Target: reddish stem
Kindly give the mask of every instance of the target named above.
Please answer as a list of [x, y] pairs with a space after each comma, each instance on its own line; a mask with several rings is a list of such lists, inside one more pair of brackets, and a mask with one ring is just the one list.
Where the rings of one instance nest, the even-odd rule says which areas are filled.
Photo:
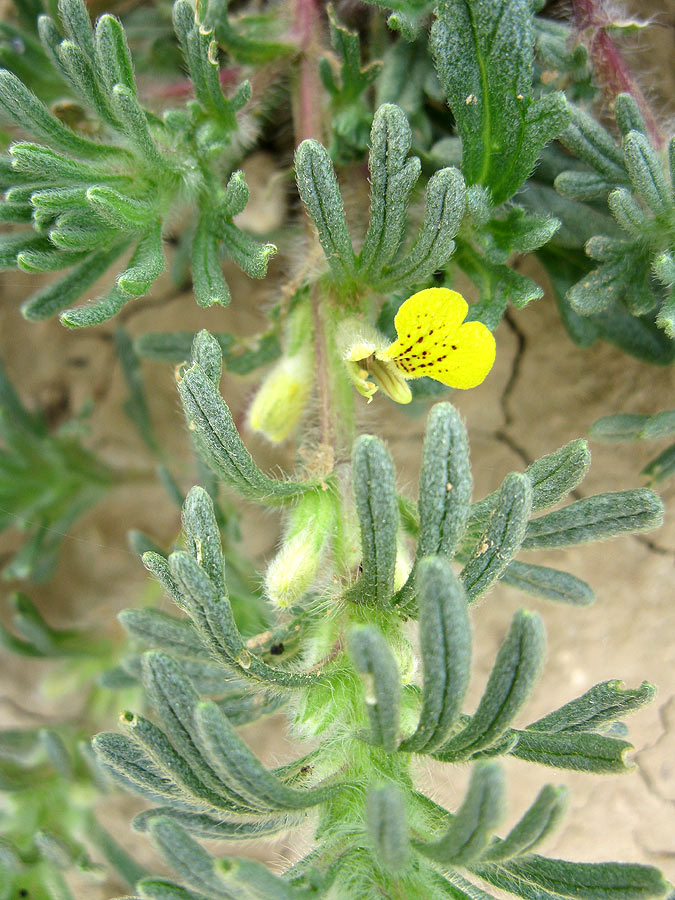
[[321, 29], [320, 6], [318, 0], [294, 0], [293, 35], [300, 52], [297, 91], [295, 97], [295, 108], [294, 112], [296, 145], [306, 138], [321, 140], [323, 136], [322, 129], [321, 101], [322, 93], [318, 67], [318, 60], [321, 43]]
[[597, 76], [606, 95], [611, 103], [619, 93], [630, 93], [638, 104], [653, 143], [659, 148], [663, 146], [665, 138], [642, 92], [625, 60], [619, 48], [606, 29], [612, 24], [612, 19], [605, 9], [604, 0], [573, 0], [574, 13], [578, 30], [588, 49]]

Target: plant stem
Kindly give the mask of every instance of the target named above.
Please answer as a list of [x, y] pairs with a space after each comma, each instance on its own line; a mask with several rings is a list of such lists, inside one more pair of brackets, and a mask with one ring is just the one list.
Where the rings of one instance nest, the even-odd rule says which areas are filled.
[[316, 286], [313, 291], [311, 300], [314, 330], [314, 339], [315, 359], [321, 443], [335, 449], [336, 437], [331, 387], [330, 382], [330, 362], [326, 338], [325, 322], [321, 306], [321, 299], [317, 296], [318, 292]]
[[320, 5], [316, 0], [295, 0], [293, 15], [293, 31], [300, 53], [297, 84], [294, 94], [294, 120], [296, 145], [309, 138], [321, 140], [323, 136], [321, 103], [322, 93], [317, 63], [321, 41]]
[[574, 15], [578, 31], [587, 47], [597, 76], [606, 95], [611, 102], [622, 92], [631, 94], [638, 104], [651, 139], [657, 148], [664, 146], [665, 138], [647, 101], [625, 60], [619, 48], [608, 32], [607, 27], [612, 25], [612, 18], [605, 8], [604, 0], [573, 0]]

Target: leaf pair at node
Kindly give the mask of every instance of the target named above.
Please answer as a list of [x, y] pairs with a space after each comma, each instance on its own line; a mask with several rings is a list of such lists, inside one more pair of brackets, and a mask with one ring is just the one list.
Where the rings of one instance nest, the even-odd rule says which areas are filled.
[[407, 231], [407, 207], [411, 193], [420, 175], [421, 165], [417, 157], [408, 158], [412, 140], [410, 127], [402, 110], [392, 104], [385, 104], [376, 111], [372, 126], [369, 165], [371, 188], [370, 221], [361, 253], [355, 254], [347, 228], [344, 207], [335, 172], [328, 151], [315, 140], [304, 141], [297, 150], [295, 162], [298, 190], [316, 229], [334, 281], [346, 289], [362, 285], [381, 291], [401, 288], [421, 283], [448, 261], [454, 249], [454, 240], [464, 212], [465, 192], [463, 178], [457, 169], [443, 168], [432, 176], [427, 185], [425, 219], [411, 247], [402, 251]]

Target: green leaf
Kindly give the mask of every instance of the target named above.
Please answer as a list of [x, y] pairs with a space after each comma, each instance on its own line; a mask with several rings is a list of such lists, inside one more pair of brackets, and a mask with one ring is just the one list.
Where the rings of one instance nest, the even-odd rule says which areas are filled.
[[[58, 67], [64, 76], [66, 81], [70, 83], [76, 95], [106, 123], [114, 128], [119, 124], [111, 108], [110, 98], [98, 77], [93, 60], [93, 49], [91, 58], [75, 41], [66, 39], [60, 42], [56, 48], [56, 55], [58, 62]], [[91, 40], [91, 26], [88, 31]]]
[[122, 84], [135, 93], [135, 82], [131, 57], [124, 29], [120, 21], [112, 15], [105, 14], [97, 20], [94, 37], [95, 52], [98, 70], [107, 83], [108, 90], [112, 91], [115, 84]]
[[242, 212], [248, 203], [249, 195], [249, 190], [243, 171], [239, 170], [232, 173], [228, 181], [223, 199], [217, 208], [217, 217], [227, 220], [232, 218]]
[[17, 267], [17, 257], [23, 253], [35, 250], [43, 252], [49, 249], [49, 243], [43, 236], [24, 231], [16, 234], [8, 234], [0, 235], [0, 269], [12, 269]]
[[159, 220], [141, 239], [137, 246], [126, 270], [119, 275], [117, 282], [123, 292], [132, 296], [138, 296], [148, 292], [153, 283], [163, 272], [165, 265], [165, 259], [162, 246], [161, 224]]
[[252, 278], [260, 279], [266, 276], [269, 259], [277, 253], [276, 245], [269, 243], [262, 244], [251, 237], [229, 222], [221, 222], [218, 231], [218, 236], [227, 251], [237, 265]]
[[454, 816], [446, 833], [434, 843], [415, 844], [417, 850], [445, 867], [467, 866], [481, 857], [491, 839], [493, 832], [499, 825], [504, 815], [505, 799], [505, 785], [503, 773], [496, 763], [478, 763], [473, 766], [468, 792], [461, 807]]
[[467, 435], [460, 415], [450, 403], [438, 403], [432, 409], [428, 418], [423, 448], [419, 484], [418, 508], [419, 512], [419, 537], [417, 547], [417, 557], [439, 554], [452, 558], [463, 533], [470, 508], [472, 483]]
[[225, 889], [215, 871], [213, 858], [175, 822], [168, 818], [158, 818], [151, 821], [148, 829], [159, 851], [174, 871], [192, 887], [200, 891], [213, 900], [232, 900], [231, 896]]
[[502, 736], [531, 693], [542, 667], [545, 648], [545, 637], [543, 625], [539, 616], [521, 609], [514, 617], [510, 630], [499, 651], [482, 698], [476, 711], [464, 729], [441, 748], [436, 755], [444, 761], [468, 758], [471, 754], [489, 747]]
[[19, 253], [16, 260], [18, 267], [24, 271], [32, 273], [58, 270], [69, 267], [80, 262], [85, 258], [92, 259], [88, 251], [67, 251], [54, 247], [45, 250], [35, 249], [27, 249]]
[[653, 701], [656, 691], [654, 686], [645, 681], [636, 689], [623, 690], [621, 681], [613, 680], [597, 684], [581, 696], [528, 726], [526, 730], [553, 734], [563, 731], [593, 731], [632, 712]]
[[394, 468], [390, 455], [382, 442], [374, 436], [362, 435], [355, 441], [352, 458], [354, 494], [360, 527], [361, 541], [361, 577], [358, 583], [359, 594], [365, 601], [385, 607], [391, 603], [396, 559], [398, 526], [399, 520]]
[[334, 277], [339, 281], [349, 281], [355, 273], [355, 256], [347, 228], [343, 204], [336, 176], [328, 151], [315, 140], [306, 140], [301, 143], [295, 155], [295, 167], [298, 190], [309, 215], [317, 229], [319, 240]]
[[384, 784], [370, 790], [367, 797], [366, 810], [366, 817], [369, 839], [378, 860], [378, 864], [394, 874], [404, 871], [409, 864], [410, 850], [405, 795], [395, 784]]
[[400, 741], [399, 728], [401, 694], [399, 673], [396, 661], [385, 637], [374, 625], [352, 628], [348, 635], [348, 648], [351, 657], [364, 682], [364, 697], [370, 723], [370, 741], [388, 752], [395, 751]]
[[161, 233], [159, 225], [149, 233], [137, 244], [126, 269], [119, 275], [117, 284], [101, 299], [82, 306], [70, 309], [61, 314], [61, 322], [68, 327], [73, 328], [85, 327], [102, 323], [115, 316], [130, 299], [134, 295], [146, 292], [152, 283], [161, 273], [165, 261], [161, 246]]
[[530, 888], [530, 892], [522, 896], [535, 897], [538, 888], [578, 900], [646, 900], [646, 898], [662, 897], [668, 888], [660, 872], [651, 866], [623, 863], [579, 863], [547, 858], [533, 854], [523, 859], [509, 862], [503, 869]]
[[634, 189], [641, 195], [647, 205], [657, 217], [664, 217], [672, 210], [673, 200], [670, 189], [666, 181], [660, 162], [647, 137], [638, 131], [632, 131], [625, 138], [623, 147], [625, 163]]
[[358, 101], [363, 93], [373, 82], [381, 71], [382, 63], [372, 62], [362, 70], [361, 65], [361, 52], [358, 32], [351, 31], [342, 25], [337, 18], [334, 7], [331, 3], [327, 9], [331, 43], [340, 60], [340, 87], [336, 84], [330, 64], [326, 59], [320, 60], [320, 73], [325, 88], [338, 99], [340, 106]]
[[656, 323], [658, 327], [664, 331], [666, 335], [671, 341], [675, 341], [675, 286], [672, 286], [660, 308], [656, 319]]
[[634, 97], [628, 93], [621, 93], [617, 97], [614, 103], [614, 110], [617, 124], [624, 138], [632, 131], [636, 131], [646, 135], [648, 131], [638, 104]]
[[323, 803], [341, 789], [340, 784], [308, 789], [296, 789], [283, 784], [277, 776], [265, 768], [237, 734], [227, 718], [213, 701], [199, 703], [195, 714], [197, 737], [207, 758], [224, 781], [256, 802], [265, 804], [269, 808], [282, 811], [303, 809]]
[[567, 798], [567, 788], [548, 785], [541, 790], [536, 799], [521, 819], [511, 830], [505, 839], [495, 841], [482, 856], [482, 861], [499, 862], [528, 853], [549, 836], [556, 828], [564, 812]]
[[93, 738], [92, 744], [98, 758], [125, 786], [132, 786], [134, 790], [157, 803], [181, 801], [184, 796], [179, 787], [160, 773], [140, 745], [123, 735], [112, 733], [101, 733]]
[[147, 228], [156, 212], [154, 204], [143, 201], [133, 199], [110, 187], [103, 185], [94, 185], [86, 190], [86, 198], [87, 202], [103, 222], [116, 229], [131, 232]]
[[548, 734], [526, 731], [516, 731], [517, 741], [509, 753], [517, 758], [543, 765], [568, 770], [601, 774], [610, 773], [624, 773], [634, 768], [626, 759], [626, 754], [634, 748], [628, 741], [593, 733], [581, 732]]
[[183, 373], [177, 385], [190, 430], [194, 432], [199, 441], [199, 448], [209, 465], [229, 484], [245, 496], [274, 505], [301, 494], [314, 487], [311, 483], [304, 484], [270, 478], [261, 472], [242, 443], [228, 407], [208, 376], [200, 366], [195, 363]]
[[458, 240], [458, 246], [455, 262], [479, 288], [480, 301], [469, 306], [468, 321], [480, 321], [493, 331], [498, 326], [510, 302], [517, 308], [522, 308], [530, 302], [543, 296], [543, 289], [531, 279], [517, 272], [505, 265], [492, 263], [483, 255], [479, 253], [465, 241]]
[[207, 492], [199, 486], [195, 486], [188, 493], [182, 512], [182, 522], [188, 548], [197, 562], [204, 570], [220, 595], [224, 595], [226, 591], [224, 575], [224, 562], [221, 543], [220, 531], [216, 517], [213, 501]]
[[244, 858], [225, 857], [218, 860], [215, 865], [216, 870], [223, 883], [228, 890], [234, 892], [230, 896], [235, 897], [239, 900], [308, 900], [312, 897], [316, 896], [314, 891], [308, 892], [296, 888], [274, 874], [262, 863], [252, 859]]
[[164, 588], [174, 602], [180, 609], [184, 609], [185, 604], [180, 591], [170, 571], [167, 559], [165, 556], [153, 551], [147, 551], [143, 553], [142, 560], [143, 564], [157, 579]]
[[523, 549], [560, 548], [604, 539], [625, 533], [634, 533], [650, 530], [659, 526], [663, 520], [663, 505], [659, 497], [647, 488], [596, 495], [576, 502], [562, 509], [545, 515], [531, 521], [522, 544]]
[[[230, 21], [228, 10], [229, 0], [209, 0], [207, 7], [202, 14], [202, 22], [213, 29], [218, 42], [226, 48], [233, 58], [242, 63], [255, 64], [263, 63], [292, 52], [292, 48], [288, 45], [248, 36], [242, 32], [242, 21], [239, 16], [236, 29]], [[252, 24], [252, 34], [256, 23], [255, 17]], [[279, 24], [273, 19], [274, 25]], [[200, 12], [204, 9], [200, 5]]]
[[[631, 192], [624, 188], [619, 188], [610, 192], [607, 201], [608, 205], [618, 224], [629, 234], [634, 237], [640, 237], [648, 227], [648, 220], [644, 210], [634, 198]], [[594, 258], [603, 258], [594, 250], [595, 239], [593, 243], [587, 242], [587, 253]], [[613, 259], [620, 261], [620, 256], [617, 260], [618, 253]]]
[[497, 205], [510, 198], [530, 174], [544, 146], [559, 134], [569, 121], [569, 113], [564, 95], [554, 92], [535, 100], [532, 95], [533, 53], [532, 16], [526, 0], [446, 0], [439, 5], [438, 16], [431, 33], [431, 45], [439, 77], [462, 139], [462, 170], [467, 183], [484, 185], [490, 189], [493, 201]]
[[132, 826], [135, 831], [144, 832], [153, 818], [161, 816], [173, 819], [185, 829], [204, 838], [234, 840], [250, 840], [264, 835], [271, 836], [286, 829], [297, 822], [286, 815], [273, 818], [256, 818], [250, 821], [225, 821], [222, 816], [211, 816], [205, 813], [188, 812], [172, 807], [161, 807], [144, 811], [134, 818]]
[[455, 244], [453, 239], [459, 230], [465, 206], [465, 185], [461, 173], [456, 168], [444, 168], [433, 174], [427, 185], [425, 219], [412, 247], [400, 260], [385, 269], [380, 289], [422, 282], [435, 272], [443, 268], [454, 251]]
[[44, 140], [54, 147], [77, 156], [88, 158], [108, 157], [114, 154], [125, 155], [125, 151], [121, 148], [88, 140], [73, 132], [50, 113], [41, 100], [10, 71], [0, 69], [0, 108], [23, 128], [37, 138]]
[[643, 468], [641, 474], [652, 481], [657, 484], [670, 477], [675, 473], [675, 445], [671, 445]]
[[120, 328], [115, 333], [115, 341], [118, 357], [127, 386], [129, 394], [124, 404], [125, 411], [136, 428], [142, 439], [153, 452], [158, 452], [158, 446], [154, 433], [150, 416], [140, 362], [135, 353], [132, 341], [129, 335], [125, 330]]
[[398, 252], [405, 235], [409, 194], [420, 176], [421, 164], [417, 157], [408, 158], [412, 142], [412, 134], [403, 110], [392, 104], [385, 104], [378, 109], [374, 117], [370, 137], [369, 167], [371, 187], [370, 222], [358, 263], [359, 276], [368, 281], [377, 281], [382, 272], [383, 267], [392, 262]]
[[[224, 801], [226, 809], [230, 805], [227, 801], [232, 800], [242, 806], [250, 805], [237, 794], [234, 798], [227, 790], [226, 785], [206, 760], [195, 740], [195, 710], [200, 698], [174, 659], [161, 651], [148, 651], [142, 658], [142, 672], [144, 689], [166, 732], [170, 737], [167, 747], [174, 749], [179, 759], [184, 760], [183, 768], [188, 779], [193, 782], [193, 793], [198, 789], [199, 782], [206, 787], [207, 791], [202, 788], [201, 797], [207, 797], [217, 809]], [[135, 716], [127, 721], [135, 739], [144, 742], [144, 734], [151, 728], [150, 743], [157, 746], [161, 737], [157, 736], [157, 729], [141, 717]], [[219, 800], [219, 794], [224, 795], [223, 801]], [[152, 758], [153, 753], [145, 746]]]
[[617, 414], [600, 418], [589, 428], [589, 435], [596, 440], [611, 442], [618, 442], [638, 440], [644, 436], [643, 432], [651, 417], [647, 415], [625, 414]]
[[217, 390], [219, 385], [222, 373], [222, 353], [218, 341], [213, 338], [207, 331], [203, 330], [195, 335], [192, 345], [192, 361], [200, 367]]
[[233, 664], [244, 650], [244, 644], [235, 622], [227, 595], [219, 591], [206, 572], [188, 552], [176, 551], [169, 556], [168, 563], [169, 569], [180, 598], [179, 606], [188, 612], [202, 638], [210, 649], [227, 663]]
[[144, 158], [147, 164], [152, 168], [153, 174], [168, 177], [173, 176], [167, 160], [161, 153], [150, 132], [147, 116], [141, 107], [134, 92], [124, 84], [117, 83], [112, 89], [111, 94], [112, 106], [120, 122], [123, 131], [129, 140]]
[[179, 655], [198, 655], [203, 652], [204, 646], [193, 626], [189, 621], [171, 616], [159, 610], [151, 609], [126, 609], [119, 613], [118, 618], [125, 630], [135, 639], [151, 647], [170, 651]]
[[532, 492], [531, 483], [526, 474], [511, 473], [504, 481], [498, 493], [493, 510], [484, 531], [474, 548], [472, 557], [463, 568], [460, 577], [464, 585], [469, 603], [474, 602], [499, 579], [506, 568], [523, 545], [529, 527], [528, 523], [532, 506]]
[[503, 573], [500, 582], [531, 595], [575, 606], [588, 606], [594, 604], [595, 598], [592, 588], [585, 582], [568, 573], [551, 568], [517, 561], [511, 561]]
[[431, 557], [421, 560], [417, 568], [416, 583], [416, 596], [419, 609], [419, 641], [424, 675], [422, 708], [417, 728], [414, 734], [403, 742], [399, 749], [408, 752], [432, 752], [446, 741], [458, 717], [469, 684], [471, 659], [471, 632], [464, 590], [445, 558]]
[[607, 130], [590, 115], [572, 104], [569, 108], [571, 115], [571, 122], [559, 137], [560, 142], [575, 156], [582, 160], [613, 185], [628, 185], [628, 180], [623, 153]]
[[605, 199], [612, 190], [614, 186], [613, 182], [609, 181], [602, 175], [592, 172], [570, 170], [559, 173], [554, 182], [555, 189], [562, 197], [582, 201], [589, 201]]
[[[146, 878], [139, 882], [137, 886], [138, 891], [142, 900], [208, 900], [203, 894], [194, 892], [165, 879], [151, 878]], [[129, 900], [136, 900], [136, 898], [129, 898]]]
[[[187, 740], [191, 745], [187, 755], [182, 752], [186, 742], [183, 734], [176, 740], [175, 722], [171, 742], [164, 732], [143, 716], [124, 713], [121, 718], [121, 722], [129, 732], [132, 739], [142, 747], [156, 767], [158, 772], [169, 782], [178, 785], [186, 803], [217, 815], [235, 814], [253, 816], [261, 811], [217, 778], [197, 749], [189, 734]], [[195, 709], [193, 704], [188, 707], [188, 719], [193, 732], [194, 728], [191, 712]], [[159, 712], [165, 722], [167, 713], [162, 714], [162, 708], [167, 706], [163, 697]]]

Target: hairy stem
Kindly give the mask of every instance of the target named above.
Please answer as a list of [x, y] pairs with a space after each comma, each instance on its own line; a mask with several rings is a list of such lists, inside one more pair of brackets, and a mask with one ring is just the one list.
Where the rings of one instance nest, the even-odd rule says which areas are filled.
[[595, 72], [603, 90], [611, 103], [619, 93], [630, 93], [638, 104], [651, 138], [656, 147], [661, 148], [664, 144], [665, 138], [647, 101], [619, 48], [606, 29], [612, 24], [612, 19], [606, 8], [604, 0], [573, 0], [575, 22], [592, 60]]
[[321, 38], [320, 6], [317, 0], [294, 0], [294, 25], [293, 30], [300, 52], [297, 79], [294, 95], [294, 117], [296, 145], [309, 138], [322, 140], [322, 112], [321, 108], [322, 90], [318, 68], [318, 59], [320, 54]]
[[325, 323], [321, 305], [321, 299], [317, 295], [317, 290], [315, 289], [312, 296], [312, 313], [313, 317], [315, 357], [321, 443], [334, 448], [336, 441], [335, 426], [333, 412], [332, 393], [330, 387], [329, 357], [326, 339]]

